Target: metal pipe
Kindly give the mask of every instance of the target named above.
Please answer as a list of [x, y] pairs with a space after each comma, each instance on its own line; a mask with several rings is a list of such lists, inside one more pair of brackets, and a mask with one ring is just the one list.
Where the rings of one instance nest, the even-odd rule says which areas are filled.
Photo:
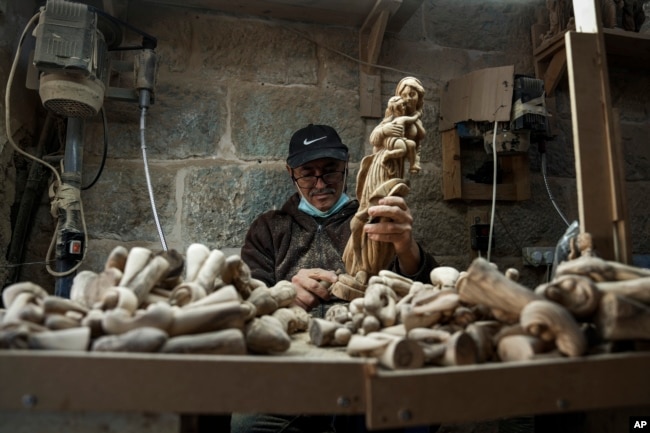
[[[71, 199], [58, 209], [58, 229], [56, 244], [55, 269], [57, 273], [68, 273], [82, 258], [85, 247], [84, 242], [85, 234], [83, 230], [80, 199]], [[66, 141], [63, 172], [61, 176], [62, 182], [61, 188], [70, 187], [76, 192], [75, 196], [78, 198], [81, 185], [83, 148], [84, 120], [80, 118], [69, 118], [67, 122]], [[74, 272], [66, 275], [57, 276], [55, 283], [55, 295], [62, 297], [69, 298]]]
[[[7, 259], [9, 263], [16, 266], [10, 269], [4, 285], [12, 284], [18, 281], [21, 270], [21, 263], [24, 258], [24, 252], [25, 242], [28, 237], [33, 224], [34, 211], [38, 205], [38, 202], [43, 193], [47, 188], [47, 182], [48, 174], [42, 164], [32, 161], [24, 191], [20, 200], [20, 204], [12, 232], [11, 240], [7, 254]], [[48, 111], [39, 139], [35, 154], [36, 157], [41, 158], [45, 152], [48, 143], [53, 136], [54, 114]]]

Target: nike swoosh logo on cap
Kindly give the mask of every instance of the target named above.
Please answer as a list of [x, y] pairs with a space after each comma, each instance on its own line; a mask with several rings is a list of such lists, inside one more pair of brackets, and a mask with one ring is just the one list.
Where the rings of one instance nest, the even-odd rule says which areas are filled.
[[303, 144], [305, 145], [309, 145], [317, 141], [327, 138], [327, 136], [324, 136], [319, 138], [311, 140], [304, 139]]

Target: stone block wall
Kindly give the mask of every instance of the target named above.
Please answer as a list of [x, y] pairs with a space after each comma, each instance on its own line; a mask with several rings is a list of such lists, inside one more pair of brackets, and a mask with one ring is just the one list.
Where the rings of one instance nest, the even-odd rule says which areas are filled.
[[[261, 211], [280, 206], [293, 191], [284, 164], [290, 135], [310, 122], [334, 125], [351, 150], [351, 174], [348, 185], [353, 196], [356, 172], [361, 158], [369, 152], [368, 135], [380, 119], [363, 119], [359, 112], [359, 64], [349, 58], [358, 58], [358, 29], [280, 21], [129, 1], [121, 18], [158, 39], [159, 69], [155, 100], [146, 117], [146, 149], [157, 208], [168, 246], [184, 252], [188, 245], [197, 241], [213, 248], [236, 251], [242, 244], [248, 225]], [[471, 262], [468, 211], [490, 209], [490, 202], [443, 202], [439, 119], [441, 90], [447, 81], [474, 70], [513, 64], [517, 74], [534, 75], [530, 31], [532, 24], [546, 17], [544, 0], [492, 1], [426, 0], [398, 34], [386, 33], [378, 63], [391, 69], [382, 70], [382, 99], [384, 104], [401, 78], [411, 74], [421, 79], [426, 89], [424, 123], [427, 134], [422, 150], [423, 171], [411, 178], [412, 191], [407, 200], [417, 221], [414, 228], [417, 239], [443, 264], [465, 269]], [[145, 181], [139, 128], [140, 116], [137, 104], [107, 100], [104, 106], [108, 122], [108, 157], [99, 182], [82, 195], [89, 238], [88, 253], [82, 269], [100, 270], [109, 251], [116, 245], [160, 248]], [[650, 75], [641, 71], [612, 69], [612, 101], [621, 114], [621, 128], [625, 150], [633, 249], [634, 254], [650, 254], [647, 195], [649, 191]], [[537, 146], [531, 146], [531, 200], [519, 202], [498, 202], [495, 218], [495, 248], [491, 258], [503, 269], [512, 266], [522, 270], [522, 282], [531, 288], [544, 281], [548, 269], [524, 267], [520, 250], [525, 246], [554, 246], [566, 228], [550, 202], [541, 173], [541, 161]], [[577, 200], [568, 87], [562, 82], [557, 90], [557, 137], [547, 143], [549, 186], [568, 219], [577, 219]], [[0, 210], [0, 247], [6, 251], [11, 227], [10, 204], [20, 187], [12, 154], [3, 133], [0, 164], [4, 178], [0, 191], [5, 199]], [[49, 201], [44, 195], [26, 246], [25, 262], [39, 262], [45, 258], [55, 223], [49, 213]], [[10, 43], [1, 46], [0, 75], [5, 81], [20, 31], [30, 15], [27, 8], [1, 16], [0, 31]], [[93, 179], [101, 163], [103, 132], [100, 116], [87, 121], [84, 144], [84, 185]], [[25, 146], [38, 136], [38, 117], [44, 115], [34, 94], [20, 90], [29, 96], [12, 101], [18, 113], [33, 113], [16, 118], [11, 131], [23, 131]], [[36, 281], [50, 290], [53, 280], [40, 265], [24, 267], [20, 279]], [[137, 35], [127, 33], [127, 40], [138, 43]]]

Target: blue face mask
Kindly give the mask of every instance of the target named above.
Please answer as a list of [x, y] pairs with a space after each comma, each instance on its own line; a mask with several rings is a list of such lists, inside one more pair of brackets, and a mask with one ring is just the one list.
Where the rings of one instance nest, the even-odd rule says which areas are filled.
[[299, 204], [298, 209], [305, 213], [314, 217], [326, 218], [336, 213], [350, 201], [348, 194], [343, 193], [335, 204], [330, 209], [326, 211], [322, 211], [318, 209], [309, 203], [304, 197], [301, 192], [301, 199]]

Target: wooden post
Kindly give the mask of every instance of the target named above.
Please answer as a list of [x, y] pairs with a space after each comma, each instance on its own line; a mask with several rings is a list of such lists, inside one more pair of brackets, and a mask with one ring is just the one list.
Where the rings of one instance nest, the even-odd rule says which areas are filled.
[[577, 32], [567, 32], [565, 37], [573, 126], [573, 132], [580, 225], [580, 231], [590, 233], [600, 257], [629, 264], [631, 255], [628, 229], [626, 223], [627, 214], [622, 163], [623, 159], [619, 137], [616, 132], [617, 124], [612, 112], [608, 72], [599, 10], [595, 0], [573, 0]]

